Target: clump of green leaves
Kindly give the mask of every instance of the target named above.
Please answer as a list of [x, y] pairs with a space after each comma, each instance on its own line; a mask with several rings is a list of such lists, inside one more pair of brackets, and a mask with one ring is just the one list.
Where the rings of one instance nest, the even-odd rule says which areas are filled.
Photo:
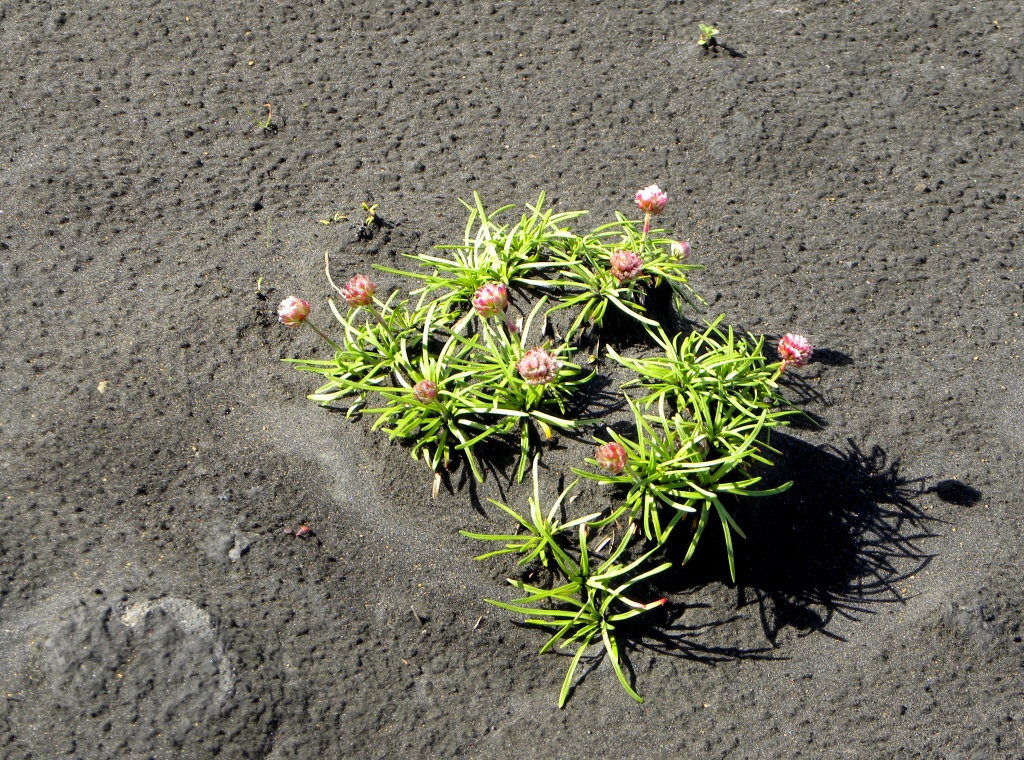
[[701, 23], [699, 24], [700, 34], [697, 44], [706, 50], [718, 46], [716, 36], [720, 31], [712, 26]]
[[[691, 558], [713, 513], [723, 529], [731, 578], [737, 578], [732, 534], [745, 535], [729, 510], [736, 498], [779, 494], [791, 485], [763, 488], [756, 467], [771, 464], [769, 436], [793, 411], [778, 392], [777, 378], [785, 365], [766, 361], [762, 339], [736, 336], [719, 318], [700, 331], [670, 335], [646, 309], [651, 288], [668, 286], [676, 309], [700, 304], [687, 276], [699, 267], [688, 262], [689, 246], [648, 227], [617, 213], [615, 220], [578, 235], [568, 225], [587, 212], [544, 209], [544, 195], [511, 225], [497, 221], [511, 206], [488, 212], [475, 193], [461, 244], [438, 247], [438, 252], [405, 254], [418, 269], [375, 268], [416, 282], [407, 300], [396, 290], [381, 302], [367, 277], [358, 274], [341, 290], [347, 310], [329, 300], [341, 334], [332, 338], [306, 320], [335, 352], [326, 360], [289, 360], [298, 369], [320, 374], [326, 382], [308, 397], [326, 405], [351, 398], [349, 409], [375, 416], [373, 427], [410, 444], [412, 458], [423, 460], [434, 473], [434, 495], [453, 458], [463, 455], [476, 479], [483, 480], [475, 447], [492, 437], [519, 443], [518, 480], [522, 480], [533, 453], [533, 490], [527, 516], [498, 501], [489, 501], [515, 520], [515, 531], [492, 533], [461, 532], [469, 538], [500, 544], [476, 559], [517, 554], [521, 565], [539, 562], [551, 587], [509, 580], [524, 595], [509, 602], [486, 600], [551, 632], [541, 651], [576, 646], [558, 700], [563, 707], [586, 649], [600, 641], [621, 685], [635, 700], [642, 701], [623, 672], [617, 625], [665, 603], [664, 597], [651, 602], [650, 580], [670, 566], [662, 557], [670, 540], [687, 541], [684, 564]], [[566, 515], [577, 479], [560, 493], [548, 510], [541, 510], [538, 447], [553, 437], [553, 430], [573, 431], [596, 421], [579, 417], [587, 385], [597, 373], [574, 361], [584, 332], [601, 326], [610, 306], [645, 326], [654, 355], [625, 356], [609, 346], [606, 354], [636, 377], [622, 386], [632, 418], [631, 431], [606, 429], [607, 442], [587, 462], [593, 469], [572, 468], [578, 477], [615, 487], [616, 504], [576, 518]], [[296, 325], [309, 315], [309, 304], [295, 298], [281, 320]], [[559, 337], [552, 316], [564, 312], [570, 328]], [[702, 40], [714, 47], [717, 30], [702, 25]], [[376, 206], [364, 205], [368, 225], [376, 221]], [[505, 310], [514, 306], [522, 316], [515, 322]]]
[[664, 604], [667, 600], [663, 598], [647, 603], [638, 602], [626, 595], [631, 589], [647, 579], [669, 568], [672, 563], [664, 562], [652, 568], [641, 571], [642, 566], [651, 558], [652, 551], [630, 560], [623, 558], [633, 539], [633, 531], [628, 531], [605, 559], [592, 554], [588, 546], [588, 527], [582, 524], [578, 526], [578, 543], [573, 556], [553, 541], [547, 544], [565, 582], [551, 588], [543, 588], [508, 578], [511, 585], [526, 595], [509, 603], [490, 599], [484, 600], [503, 609], [529, 616], [524, 622], [548, 629], [553, 633], [540, 650], [541, 655], [557, 646], [577, 645], [564, 679], [558, 701], [559, 707], [563, 707], [567, 699], [575, 672], [588, 647], [597, 639], [601, 642], [622, 687], [635, 700], [642, 703], [643, 699], [629, 683], [622, 668], [616, 625]]

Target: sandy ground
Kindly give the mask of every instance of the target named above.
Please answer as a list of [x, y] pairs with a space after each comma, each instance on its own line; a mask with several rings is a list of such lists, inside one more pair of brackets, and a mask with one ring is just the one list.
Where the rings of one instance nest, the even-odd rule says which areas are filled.
[[[0, 755], [6, 758], [337, 757], [1024, 757], [1021, 518], [1024, 395], [1021, 391], [1024, 13], [1017, 2], [601, 3], [594, 2], [81, 2], [63, 8], [36, 1], [1, 5], [0, 297]], [[482, 600], [509, 597], [506, 565], [471, 561], [480, 548], [457, 531], [506, 528], [486, 497], [525, 503], [500, 462], [480, 487], [456, 483], [431, 502], [429, 473], [401, 447], [304, 399], [316, 384], [277, 360], [326, 354], [310, 333], [279, 326], [274, 311], [284, 295], [303, 295], [326, 315], [325, 250], [341, 276], [459, 239], [466, 215], [457, 200], [478, 192], [489, 206], [531, 203], [543, 189], [557, 209], [589, 209], [596, 224], [630, 208], [633, 191], [656, 181], [671, 197], [660, 222], [691, 242], [709, 315], [756, 334], [805, 333], [819, 350], [786, 391], [823, 425], [794, 427], [778, 440], [793, 490], [744, 512], [737, 585], [730, 584], [719, 555], [670, 574], [667, 612], [635, 637], [627, 654], [644, 706], [624, 695], [605, 660], [594, 660], [564, 711], [554, 705], [567, 657], [535, 654], [544, 638]], [[375, 202], [392, 227], [364, 241], [351, 220], [324, 227], [317, 220], [337, 211], [354, 219], [362, 202]], [[552, 476], [580, 463], [590, 444], [564, 439], [544, 457]], [[705, 56], [696, 44], [698, 22], [714, 22], [727, 49]], [[305, 542], [283, 533], [304, 523], [315, 535]], [[273, 130], [255, 126], [269, 102]]]

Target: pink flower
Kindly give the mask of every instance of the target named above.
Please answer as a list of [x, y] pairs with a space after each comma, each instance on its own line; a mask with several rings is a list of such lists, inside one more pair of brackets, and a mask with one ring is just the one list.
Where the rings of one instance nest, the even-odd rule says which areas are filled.
[[610, 270], [613, 276], [620, 282], [631, 281], [640, 276], [642, 268], [642, 259], [633, 251], [619, 249], [614, 251], [610, 257]]
[[657, 215], [663, 211], [667, 203], [668, 195], [655, 184], [640, 190], [636, 192], [635, 201], [638, 208], [646, 214]]
[[373, 297], [375, 290], [375, 285], [369, 278], [361, 274], [357, 274], [348, 281], [342, 290], [342, 294], [349, 307], [371, 306], [373, 301]]
[[477, 290], [472, 299], [472, 306], [480, 317], [493, 317], [502, 314], [507, 304], [507, 290], [505, 284], [493, 282], [484, 284]]
[[789, 333], [785, 335], [779, 340], [777, 350], [782, 359], [782, 370], [788, 363], [801, 368], [811, 359], [813, 351], [811, 344], [803, 335]]
[[690, 255], [691, 251], [691, 247], [689, 243], [685, 241], [672, 242], [671, 251], [676, 258], [686, 260]]
[[433, 401], [438, 396], [438, 389], [436, 383], [425, 379], [418, 382], [413, 389], [413, 394], [417, 401], [427, 404]]
[[288, 326], [299, 326], [306, 318], [310, 312], [310, 304], [306, 301], [293, 295], [281, 301], [278, 311], [280, 322]]
[[538, 347], [528, 350], [515, 366], [517, 370], [529, 385], [541, 385], [553, 381], [563, 363], [543, 348]]
[[595, 454], [595, 458], [599, 466], [610, 473], [616, 475], [620, 474], [623, 470], [628, 460], [628, 456], [623, 446], [616, 442], [609, 442], [597, 447]]

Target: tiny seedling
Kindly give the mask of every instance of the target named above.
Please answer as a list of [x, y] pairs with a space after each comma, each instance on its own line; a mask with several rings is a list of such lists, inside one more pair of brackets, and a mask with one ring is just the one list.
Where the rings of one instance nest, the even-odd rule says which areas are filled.
[[267, 113], [266, 117], [262, 119], [256, 116], [245, 105], [243, 108], [249, 117], [262, 132], [269, 133], [276, 131], [276, 125], [272, 124], [273, 108], [270, 103], [265, 103], [261, 106], [266, 109]]
[[348, 220], [348, 217], [344, 215], [339, 211], [326, 218], [319, 219], [319, 224], [326, 226]]
[[368, 227], [372, 225], [378, 221], [378, 217], [376, 211], [379, 205], [380, 204], [375, 203], [371, 205], [365, 202], [360, 204], [362, 211], [367, 215], [364, 221], [364, 225]]
[[263, 296], [261, 288], [262, 282], [264, 278], [261, 275], [256, 281], [256, 294], [259, 298]]
[[716, 36], [720, 31], [712, 26], [701, 23], [699, 24], [700, 34], [697, 44], [706, 50], [718, 46]]

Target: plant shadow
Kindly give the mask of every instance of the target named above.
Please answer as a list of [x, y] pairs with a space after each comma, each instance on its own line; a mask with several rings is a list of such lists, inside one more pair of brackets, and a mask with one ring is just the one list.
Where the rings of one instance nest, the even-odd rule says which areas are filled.
[[[737, 609], [756, 605], [763, 633], [773, 647], [784, 629], [792, 629], [802, 636], [817, 632], [842, 640], [830, 627], [837, 617], [857, 621], [884, 606], [906, 602], [905, 582], [926, 567], [933, 557], [925, 546], [938, 520], [926, 513], [918, 501], [929, 492], [948, 502], [963, 505], [975, 503], [982, 494], [956, 481], [942, 481], [929, 487], [926, 478], [906, 479], [900, 473], [901, 462], [876, 445], [867, 453], [850, 439], [844, 449], [821, 447], [775, 432], [771, 443], [780, 452], [776, 466], [760, 473], [770, 485], [793, 481], [791, 489], [777, 496], [727, 505], [750, 540], [735, 539]], [[709, 525], [694, 556], [685, 568], [674, 567], [659, 584], [673, 583], [679, 589], [729, 581], [724, 540], [717, 525]], [[685, 553], [688, 543], [673, 549]]]

